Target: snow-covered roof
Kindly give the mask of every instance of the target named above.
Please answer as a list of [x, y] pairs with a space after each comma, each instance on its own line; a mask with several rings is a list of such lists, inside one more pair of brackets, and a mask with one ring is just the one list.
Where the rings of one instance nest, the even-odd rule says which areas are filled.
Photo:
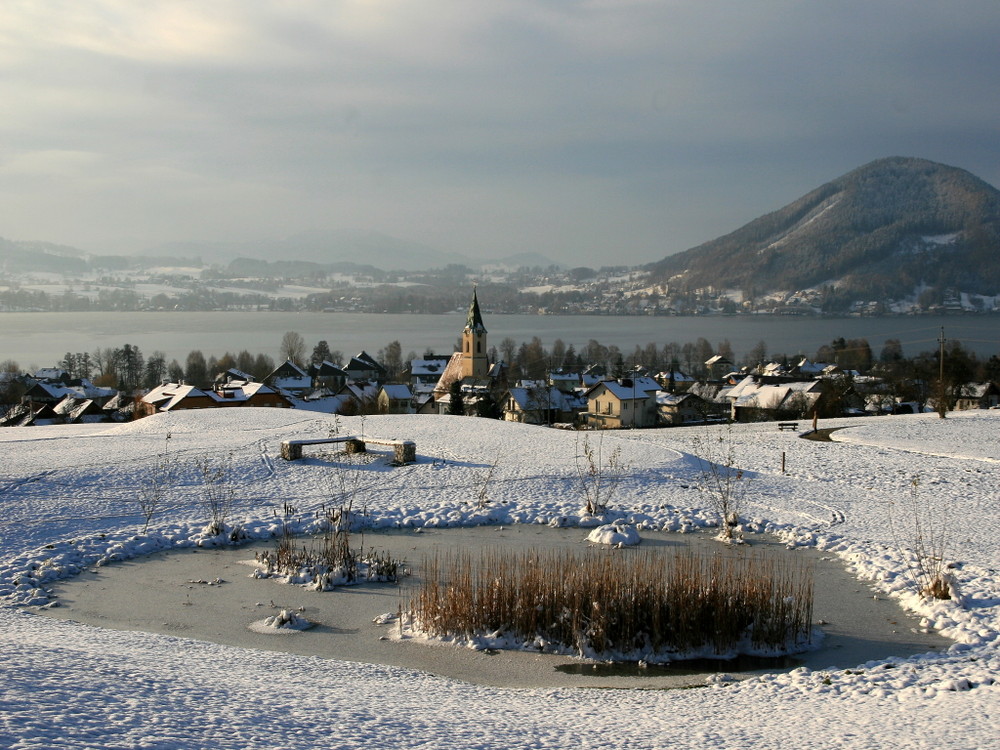
[[644, 400], [649, 398], [650, 393], [654, 393], [661, 387], [654, 381], [647, 379], [654, 384], [650, 388], [647, 383], [640, 384], [643, 378], [638, 378], [633, 381], [626, 380], [625, 382], [612, 380], [601, 381], [587, 391], [588, 398], [592, 397], [599, 389], [603, 388], [620, 400]]
[[389, 384], [382, 386], [382, 389], [390, 399], [399, 401], [412, 399], [412, 394], [410, 388], [404, 384]]
[[443, 372], [449, 361], [450, 357], [444, 358], [422, 359], [411, 360], [410, 367], [411, 376], [438, 376]]

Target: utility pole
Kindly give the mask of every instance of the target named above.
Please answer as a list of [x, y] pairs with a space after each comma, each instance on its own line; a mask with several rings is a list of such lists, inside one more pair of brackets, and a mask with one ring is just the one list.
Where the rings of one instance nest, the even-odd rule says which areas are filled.
[[944, 347], [945, 343], [944, 328], [942, 325], [939, 340], [939, 378], [943, 384], [944, 364]]
[[945, 343], [944, 328], [942, 325], [939, 340], [939, 377], [936, 409], [941, 419], [946, 418], [947, 408], [947, 401], [944, 377], [944, 349]]

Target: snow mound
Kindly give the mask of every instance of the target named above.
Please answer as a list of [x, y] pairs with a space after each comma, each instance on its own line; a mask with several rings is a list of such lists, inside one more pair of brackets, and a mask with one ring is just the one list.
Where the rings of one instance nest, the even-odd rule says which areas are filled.
[[617, 522], [610, 524], [606, 524], [593, 529], [587, 537], [587, 541], [597, 544], [602, 544], [619, 547], [639, 545], [641, 538], [636, 528], [631, 525]]
[[268, 633], [306, 630], [314, 626], [312, 622], [293, 611], [285, 609], [281, 610], [278, 614], [253, 623], [248, 627], [255, 632]]

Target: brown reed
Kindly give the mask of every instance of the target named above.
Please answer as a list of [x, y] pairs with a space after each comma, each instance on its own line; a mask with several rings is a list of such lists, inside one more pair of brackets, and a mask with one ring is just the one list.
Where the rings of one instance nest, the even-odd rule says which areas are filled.
[[725, 556], [669, 555], [640, 551], [628, 554], [579, 554], [567, 551], [517, 552], [489, 549], [474, 557], [467, 553], [430, 557], [423, 565], [423, 580], [410, 603], [409, 615], [415, 629], [435, 637], [472, 638], [485, 635], [502, 635], [542, 650], [573, 650], [581, 655], [628, 660], [708, 655], [733, 656], [740, 650], [767, 653], [790, 652], [810, 639], [812, 608], [812, 575], [806, 567], [755, 555], [738, 558]]

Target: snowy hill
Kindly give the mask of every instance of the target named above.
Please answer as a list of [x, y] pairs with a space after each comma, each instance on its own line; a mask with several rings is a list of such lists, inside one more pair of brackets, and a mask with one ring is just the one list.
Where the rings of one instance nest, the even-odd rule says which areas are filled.
[[[648, 748], [788, 748], [811, 740], [826, 747], [993, 747], [1000, 729], [995, 709], [1000, 693], [1000, 539], [998, 411], [830, 422], [836, 442], [807, 441], [767, 423], [735, 426], [737, 461], [751, 479], [745, 518], [796, 546], [814, 546], [842, 562], [880, 597], [894, 597], [958, 644], [949, 650], [839, 670], [798, 670], [731, 683], [722, 678], [697, 691], [504, 690], [472, 685], [398, 668], [235, 648], [164, 635], [106, 630], [34, 615], [52, 581], [155, 550], [203, 544], [206, 519], [195, 458], [228, 461], [238, 501], [230, 519], [251, 536], [267, 538], [277, 530], [276, 514], [289, 501], [305, 520], [330, 502], [330, 468], [321, 461], [288, 462], [280, 458], [281, 440], [326, 436], [331, 431], [416, 441], [418, 462], [398, 469], [376, 461], [362, 471], [366, 507], [373, 526], [581, 523], [577, 433], [461, 417], [411, 416], [340, 418], [298, 410], [232, 409], [163, 415], [125, 424], [0, 430], [0, 497], [4, 511], [0, 541], [0, 662], [4, 675], [0, 747], [213, 747]], [[611, 503], [614, 512], [642, 529], [698, 529], [717, 522], [702, 493], [698, 456], [707, 434], [704, 427], [590, 434], [608, 452], [617, 446], [628, 469]], [[888, 507], [908, 497], [914, 475], [922, 496], [942, 511], [949, 530], [948, 553], [965, 603], [923, 601], [913, 593], [897, 534], [886, 523]], [[144, 536], [136, 488], [167, 459], [175, 470], [170, 496]], [[486, 507], [478, 508], [477, 492], [494, 463]]]

